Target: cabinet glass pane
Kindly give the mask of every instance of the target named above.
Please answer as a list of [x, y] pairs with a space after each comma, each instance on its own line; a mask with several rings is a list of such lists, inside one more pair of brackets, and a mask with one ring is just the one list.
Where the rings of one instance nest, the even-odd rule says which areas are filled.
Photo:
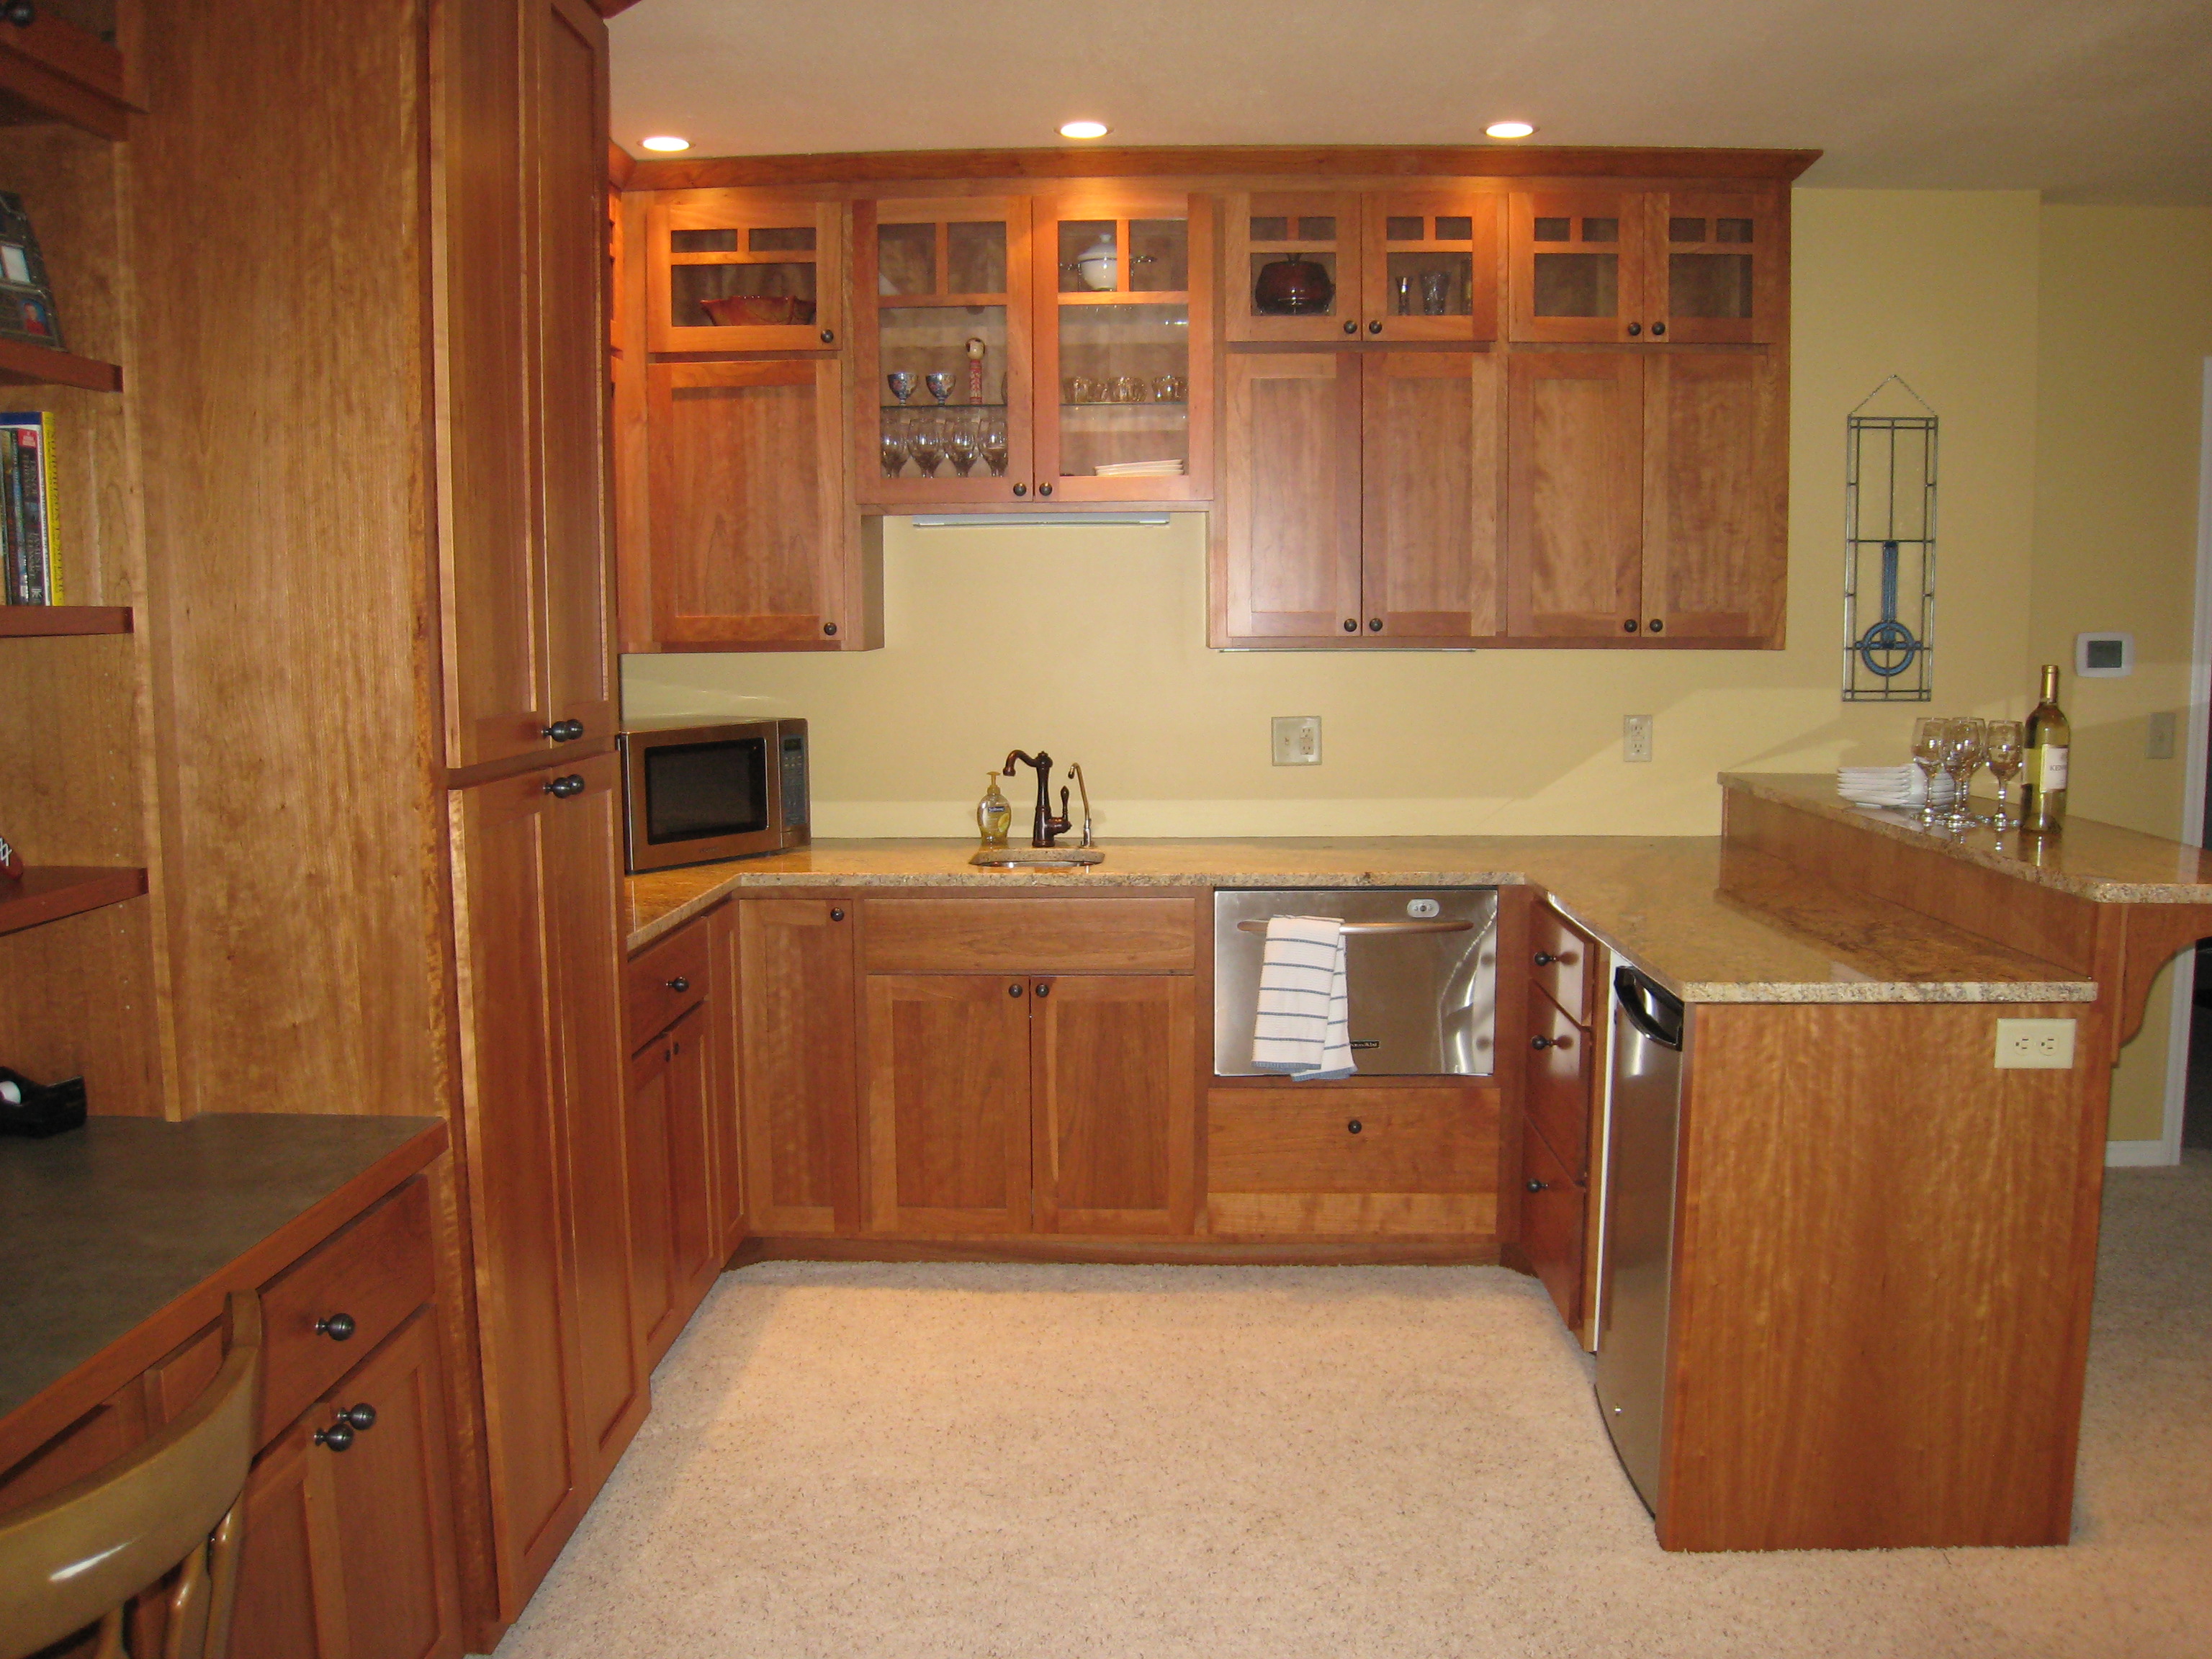
[[763, 252], [813, 252], [816, 247], [816, 231], [813, 226], [757, 227], [748, 229], [746, 251], [756, 253]]
[[1721, 243], [1751, 243], [1753, 240], [1753, 220], [1747, 217], [1722, 217], [1715, 221], [1715, 240]]
[[957, 295], [997, 295], [1007, 292], [1007, 249], [1006, 224], [1001, 221], [985, 222], [957, 222], [945, 225], [948, 293]]
[[1619, 218], [1611, 216], [1586, 216], [1582, 219], [1580, 240], [1584, 242], [1601, 243], [1616, 243], [1619, 240]]
[[738, 230], [733, 228], [672, 231], [670, 234], [671, 252], [680, 253], [733, 252], [738, 250]]
[[1251, 309], [1254, 315], [1300, 315], [1332, 316], [1336, 314], [1340, 289], [1337, 276], [1337, 257], [1334, 252], [1300, 252], [1296, 255], [1300, 263], [1319, 267], [1325, 275], [1328, 298], [1325, 303], [1304, 303], [1294, 309], [1286, 304], [1261, 304], [1258, 297], [1262, 272], [1268, 268], [1292, 258], [1289, 252], [1254, 252], [1250, 256], [1250, 280]]
[[1131, 220], [1127, 227], [1131, 251], [1129, 289], [1140, 292], [1184, 292], [1189, 289], [1188, 222], [1176, 220]]
[[1386, 218], [1385, 237], [1388, 241], [1419, 241], [1425, 240], [1426, 220], [1419, 216], [1392, 216]]
[[1390, 251], [1388, 255], [1386, 304], [1396, 315], [1466, 316], [1471, 313], [1473, 262], [1468, 252]]
[[1669, 313], [1681, 318], [1747, 319], [1753, 316], [1753, 258], [1747, 254], [1674, 252], [1669, 255]]
[[1111, 220], [1062, 221], [1058, 227], [1058, 291], [1064, 293], [1103, 292], [1116, 289], [1120, 252], [1116, 222]]
[[937, 292], [935, 263], [937, 226], [933, 223], [879, 223], [877, 233], [878, 288], [882, 295], [927, 295]]
[[811, 261], [784, 263], [680, 264], [670, 266], [670, 316], [673, 327], [811, 324], [815, 319], [817, 267]]
[[1540, 317], [1604, 318], [1617, 315], [1618, 256], [1613, 254], [1536, 252], [1533, 257], [1533, 314]]
[[[885, 306], [878, 310], [879, 359], [886, 378], [873, 390], [879, 406], [879, 455], [884, 477], [967, 477], [1004, 474], [1006, 450], [1007, 319], [1004, 306]], [[901, 405], [890, 377], [910, 374], [907, 402]], [[928, 378], [939, 374], [946, 396], [940, 404]], [[981, 343], [980, 357], [971, 351], [971, 343]]]
[[1435, 220], [1435, 240], [1442, 241], [1472, 241], [1474, 234], [1472, 216], [1441, 216]]
[[1565, 216], [1538, 216], [1534, 219], [1533, 239], [1540, 242], [1565, 242], [1571, 240], [1571, 219]]
[[1188, 401], [1189, 327], [1186, 305], [1065, 305], [1059, 307], [1060, 476], [1182, 475], [1188, 471], [1189, 451]]

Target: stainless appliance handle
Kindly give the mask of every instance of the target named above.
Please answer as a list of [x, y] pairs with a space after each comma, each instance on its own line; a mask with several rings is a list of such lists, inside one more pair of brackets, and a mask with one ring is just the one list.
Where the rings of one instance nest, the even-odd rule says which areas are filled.
[[[1445, 933], [1473, 931], [1475, 924], [1468, 921], [1438, 920], [1381, 922], [1345, 922], [1342, 931], [1347, 935], [1370, 935]], [[1265, 935], [1267, 921], [1248, 920], [1236, 924], [1240, 932]]]
[[1651, 1008], [1649, 994], [1652, 988], [1644, 976], [1632, 968], [1617, 968], [1613, 981], [1616, 996], [1625, 1015], [1644, 1036], [1660, 1046], [1679, 1052], [1683, 1047], [1682, 1031], [1679, 1023], [1673, 1033], [1667, 1030]]

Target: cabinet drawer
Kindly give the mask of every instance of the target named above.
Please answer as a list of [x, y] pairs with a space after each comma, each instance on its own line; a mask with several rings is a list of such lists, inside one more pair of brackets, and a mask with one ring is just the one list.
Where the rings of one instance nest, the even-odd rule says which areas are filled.
[[1581, 1174], [1587, 1153], [1594, 1044], [1587, 1032], [1540, 993], [1529, 998], [1532, 1043], [1544, 1043], [1528, 1056], [1528, 1115], [1540, 1125], [1548, 1140], [1573, 1173]]
[[1591, 1022], [1589, 970], [1595, 948], [1589, 938], [1547, 903], [1530, 908], [1531, 981], [1576, 1021], [1586, 1026]]
[[[260, 1438], [264, 1444], [434, 1294], [430, 1209], [428, 1184], [419, 1176], [269, 1283], [263, 1291], [265, 1352]], [[353, 1322], [352, 1333], [341, 1340], [316, 1325], [342, 1313]]]
[[889, 973], [975, 973], [1191, 972], [1194, 964], [1194, 902], [1188, 896], [1056, 898], [883, 898], [866, 901], [864, 949], [866, 971]]
[[1493, 1193], [1497, 1180], [1498, 1091], [1488, 1089], [1347, 1089], [1311, 1093], [1267, 1088], [1210, 1090], [1208, 1099], [1208, 1190], [1231, 1193]]
[[710, 963], [709, 929], [695, 921], [656, 943], [628, 963], [625, 969], [626, 1039], [629, 1049], [635, 1052], [705, 997]]
[[1583, 1293], [1587, 1188], [1553, 1151], [1540, 1129], [1532, 1126], [1522, 1138], [1524, 1188], [1521, 1210], [1522, 1249], [1571, 1331], [1579, 1328]]

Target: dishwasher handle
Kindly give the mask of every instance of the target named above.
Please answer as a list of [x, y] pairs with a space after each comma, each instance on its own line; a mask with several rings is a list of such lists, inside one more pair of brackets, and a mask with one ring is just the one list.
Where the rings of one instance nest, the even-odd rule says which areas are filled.
[[1684, 1009], [1680, 1001], [1656, 986], [1641, 971], [1625, 966], [1617, 969], [1614, 976], [1614, 993], [1624, 1014], [1644, 1036], [1660, 1046], [1679, 1052], [1683, 1047]]
[[[1437, 920], [1378, 922], [1344, 922], [1342, 932], [1347, 935], [1396, 935], [1444, 933], [1473, 931], [1476, 924], [1470, 921]], [[1267, 921], [1246, 920], [1236, 924], [1239, 932], [1265, 935], [1268, 926]]]

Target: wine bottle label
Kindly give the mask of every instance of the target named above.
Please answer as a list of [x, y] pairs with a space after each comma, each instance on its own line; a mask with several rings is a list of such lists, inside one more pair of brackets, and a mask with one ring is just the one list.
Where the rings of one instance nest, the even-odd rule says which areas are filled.
[[2029, 781], [2033, 787], [2046, 792], [2067, 788], [2069, 768], [2069, 747], [2062, 745], [2043, 745], [2031, 751]]

